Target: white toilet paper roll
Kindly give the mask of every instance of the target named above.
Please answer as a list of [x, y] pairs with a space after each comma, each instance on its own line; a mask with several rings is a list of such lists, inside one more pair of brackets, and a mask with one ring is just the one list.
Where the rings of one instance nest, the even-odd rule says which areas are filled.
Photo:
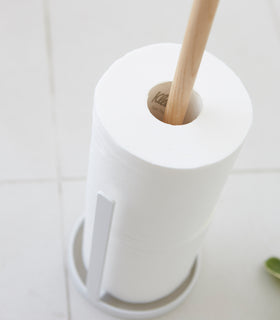
[[[202, 107], [196, 119], [190, 123], [179, 126], [173, 126], [162, 122], [153, 116], [147, 106], [147, 100], [150, 89], [161, 82], [172, 81], [180, 49], [179, 44], [159, 44], [149, 46], [133, 51], [115, 62], [103, 76], [96, 87], [94, 100], [93, 132], [90, 156], [87, 191], [86, 216], [83, 249], [84, 262], [88, 266], [90, 251], [97, 192], [101, 191], [116, 202], [103, 279], [103, 288], [112, 295], [128, 302], [150, 302], [163, 297], [174, 291], [187, 276], [200, 246], [219, 195], [251, 124], [252, 114], [251, 102], [245, 89], [238, 77], [222, 62], [209, 53], [205, 52], [194, 88], [201, 98]], [[199, 99], [192, 102], [198, 105]]]

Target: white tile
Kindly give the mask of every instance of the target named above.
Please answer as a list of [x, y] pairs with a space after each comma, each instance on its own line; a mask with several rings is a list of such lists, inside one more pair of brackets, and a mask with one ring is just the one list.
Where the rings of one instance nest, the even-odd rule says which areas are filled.
[[273, 10], [273, 14], [276, 20], [275, 23], [277, 30], [278, 28], [279, 35], [280, 33], [280, 2], [277, 0], [269, 0], [269, 1], [271, 8], [272, 12]]
[[[275, 319], [280, 318], [279, 297], [280, 282], [266, 273], [263, 265], [265, 260], [272, 255], [280, 257], [279, 234], [280, 217], [279, 213], [280, 203], [279, 195], [280, 181], [280, 174], [236, 174], [231, 176], [223, 192], [215, 213], [215, 217], [205, 240], [202, 252], [202, 267], [198, 281], [185, 303], [176, 310], [160, 319], [191, 319], [195, 320], [206, 319], [241, 319], [252, 320]], [[69, 182], [64, 184], [63, 190], [65, 213], [65, 224], [69, 234], [75, 220], [83, 212], [85, 183]], [[103, 319], [110, 319], [108, 315], [103, 315], [97, 310], [91, 307], [80, 295], [70, 280], [71, 311], [73, 320], [82, 318], [86, 320], [94, 318]]]
[[0, 256], [0, 319], [44, 320], [67, 319], [67, 309], [62, 254], [62, 248], [60, 230], [60, 218], [56, 183], [31, 184], [18, 183], [20, 184], [0, 184]]
[[30, 0], [26, 1], [1, 1], [0, 6], [0, 36], [1, 40], [0, 61], [0, 148], [1, 152], [0, 171], [0, 179], [49, 178], [55, 176], [55, 167], [52, 131], [47, 63], [45, 40], [45, 33], [43, 23], [43, 14], [42, 1]]
[[65, 241], [68, 241], [74, 224], [76, 220], [84, 214], [85, 197], [86, 185], [85, 179], [80, 181], [71, 181], [63, 182], [62, 194], [64, 215]]
[[[65, 109], [63, 105], [57, 105], [58, 133], [58, 138], [60, 151], [61, 173], [63, 177], [85, 177], [87, 173], [88, 159], [91, 131], [91, 107], [89, 108], [82, 104], [79, 99], [73, 98], [71, 102], [67, 102]], [[57, 100], [60, 100], [58, 96]]]
[[277, 147], [279, 143], [280, 135], [278, 120], [280, 114], [278, 94], [280, 78], [280, 43], [269, 3], [269, 1], [264, 0], [256, 1], [252, 0], [244, 1], [241, 0], [237, 1], [221, 1], [213, 28], [213, 31], [209, 40], [208, 50], [214, 53], [228, 64], [237, 73], [244, 83], [247, 88], [252, 100], [254, 111], [254, 123], [236, 166], [238, 168], [272, 168], [279, 167], [280, 163], [280, 151]]

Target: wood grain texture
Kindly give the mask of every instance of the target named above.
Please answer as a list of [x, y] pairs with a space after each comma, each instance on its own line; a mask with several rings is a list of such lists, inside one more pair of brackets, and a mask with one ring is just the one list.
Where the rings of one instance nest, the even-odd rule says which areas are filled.
[[209, 35], [216, 11], [219, 1], [220, 0], [194, 0], [189, 20], [185, 34], [174, 78], [172, 84], [163, 120], [167, 123], [175, 125], [182, 125], [188, 108], [190, 98], [192, 90], [205, 48]]

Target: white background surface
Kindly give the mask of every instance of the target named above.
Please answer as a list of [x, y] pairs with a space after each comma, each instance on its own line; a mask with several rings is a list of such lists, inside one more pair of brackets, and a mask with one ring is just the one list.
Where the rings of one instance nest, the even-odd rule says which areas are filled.
[[[0, 320], [66, 319], [70, 320], [113, 319], [91, 307], [76, 291], [68, 277], [65, 255], [70, 231], [75, 219], [83, 213], [85, 181], [90, 133], [92, 98], [95, 82], [113, 61], [129, 50], [156, 42], [181, 42], [190, 8], [190, 0], [146, 0], [142, 1], [130, 0], [107, 1], [73, 0], [0, 0], [0, 207]], [[278, 0], [222, 0], [208, 45], [208, 50], [224, 60], [241, 77], [251, 96], [254, 108], [254, 124], [237, 164], [228, 181], [216, 210], [216, 215], [202, 250], [202, 268], [198, 283], [184, 304], [161, 319], [278, 319], [280, 315], [280, 282], [265, 273], [262, 262], [271, 255], [280, 256], [280, 204], [279, 95], [280, 73], [280, 6]]]

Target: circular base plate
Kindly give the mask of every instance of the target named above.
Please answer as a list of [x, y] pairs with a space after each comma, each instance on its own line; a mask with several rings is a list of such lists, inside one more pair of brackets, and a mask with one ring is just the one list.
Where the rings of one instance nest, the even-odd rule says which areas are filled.
[[84, 224], [84, 218], [82, 217], [77, 222], [75, 226], [70, 240], [69, 257], [69, 263], [70, 273], [78, 289], [84, 296], [87, 299], [95, 306], [104, 311], [114, 316], [129, 319], [146, 319], [156, 317], [166, 313], [170, 311], [183, 302], [191, 290], [198, 276], [199, 264], [199, 256], [197, 256], [188, 276], [180, 286], [169, 295], [156, 301], [148, 303], [129, 303], [118, 299], [108, 294], [106, 294], [97, 301], [92, 300], [88, 295], [86, 284], [87, 271], [84, 265], [82, 257], [82, 244]]

